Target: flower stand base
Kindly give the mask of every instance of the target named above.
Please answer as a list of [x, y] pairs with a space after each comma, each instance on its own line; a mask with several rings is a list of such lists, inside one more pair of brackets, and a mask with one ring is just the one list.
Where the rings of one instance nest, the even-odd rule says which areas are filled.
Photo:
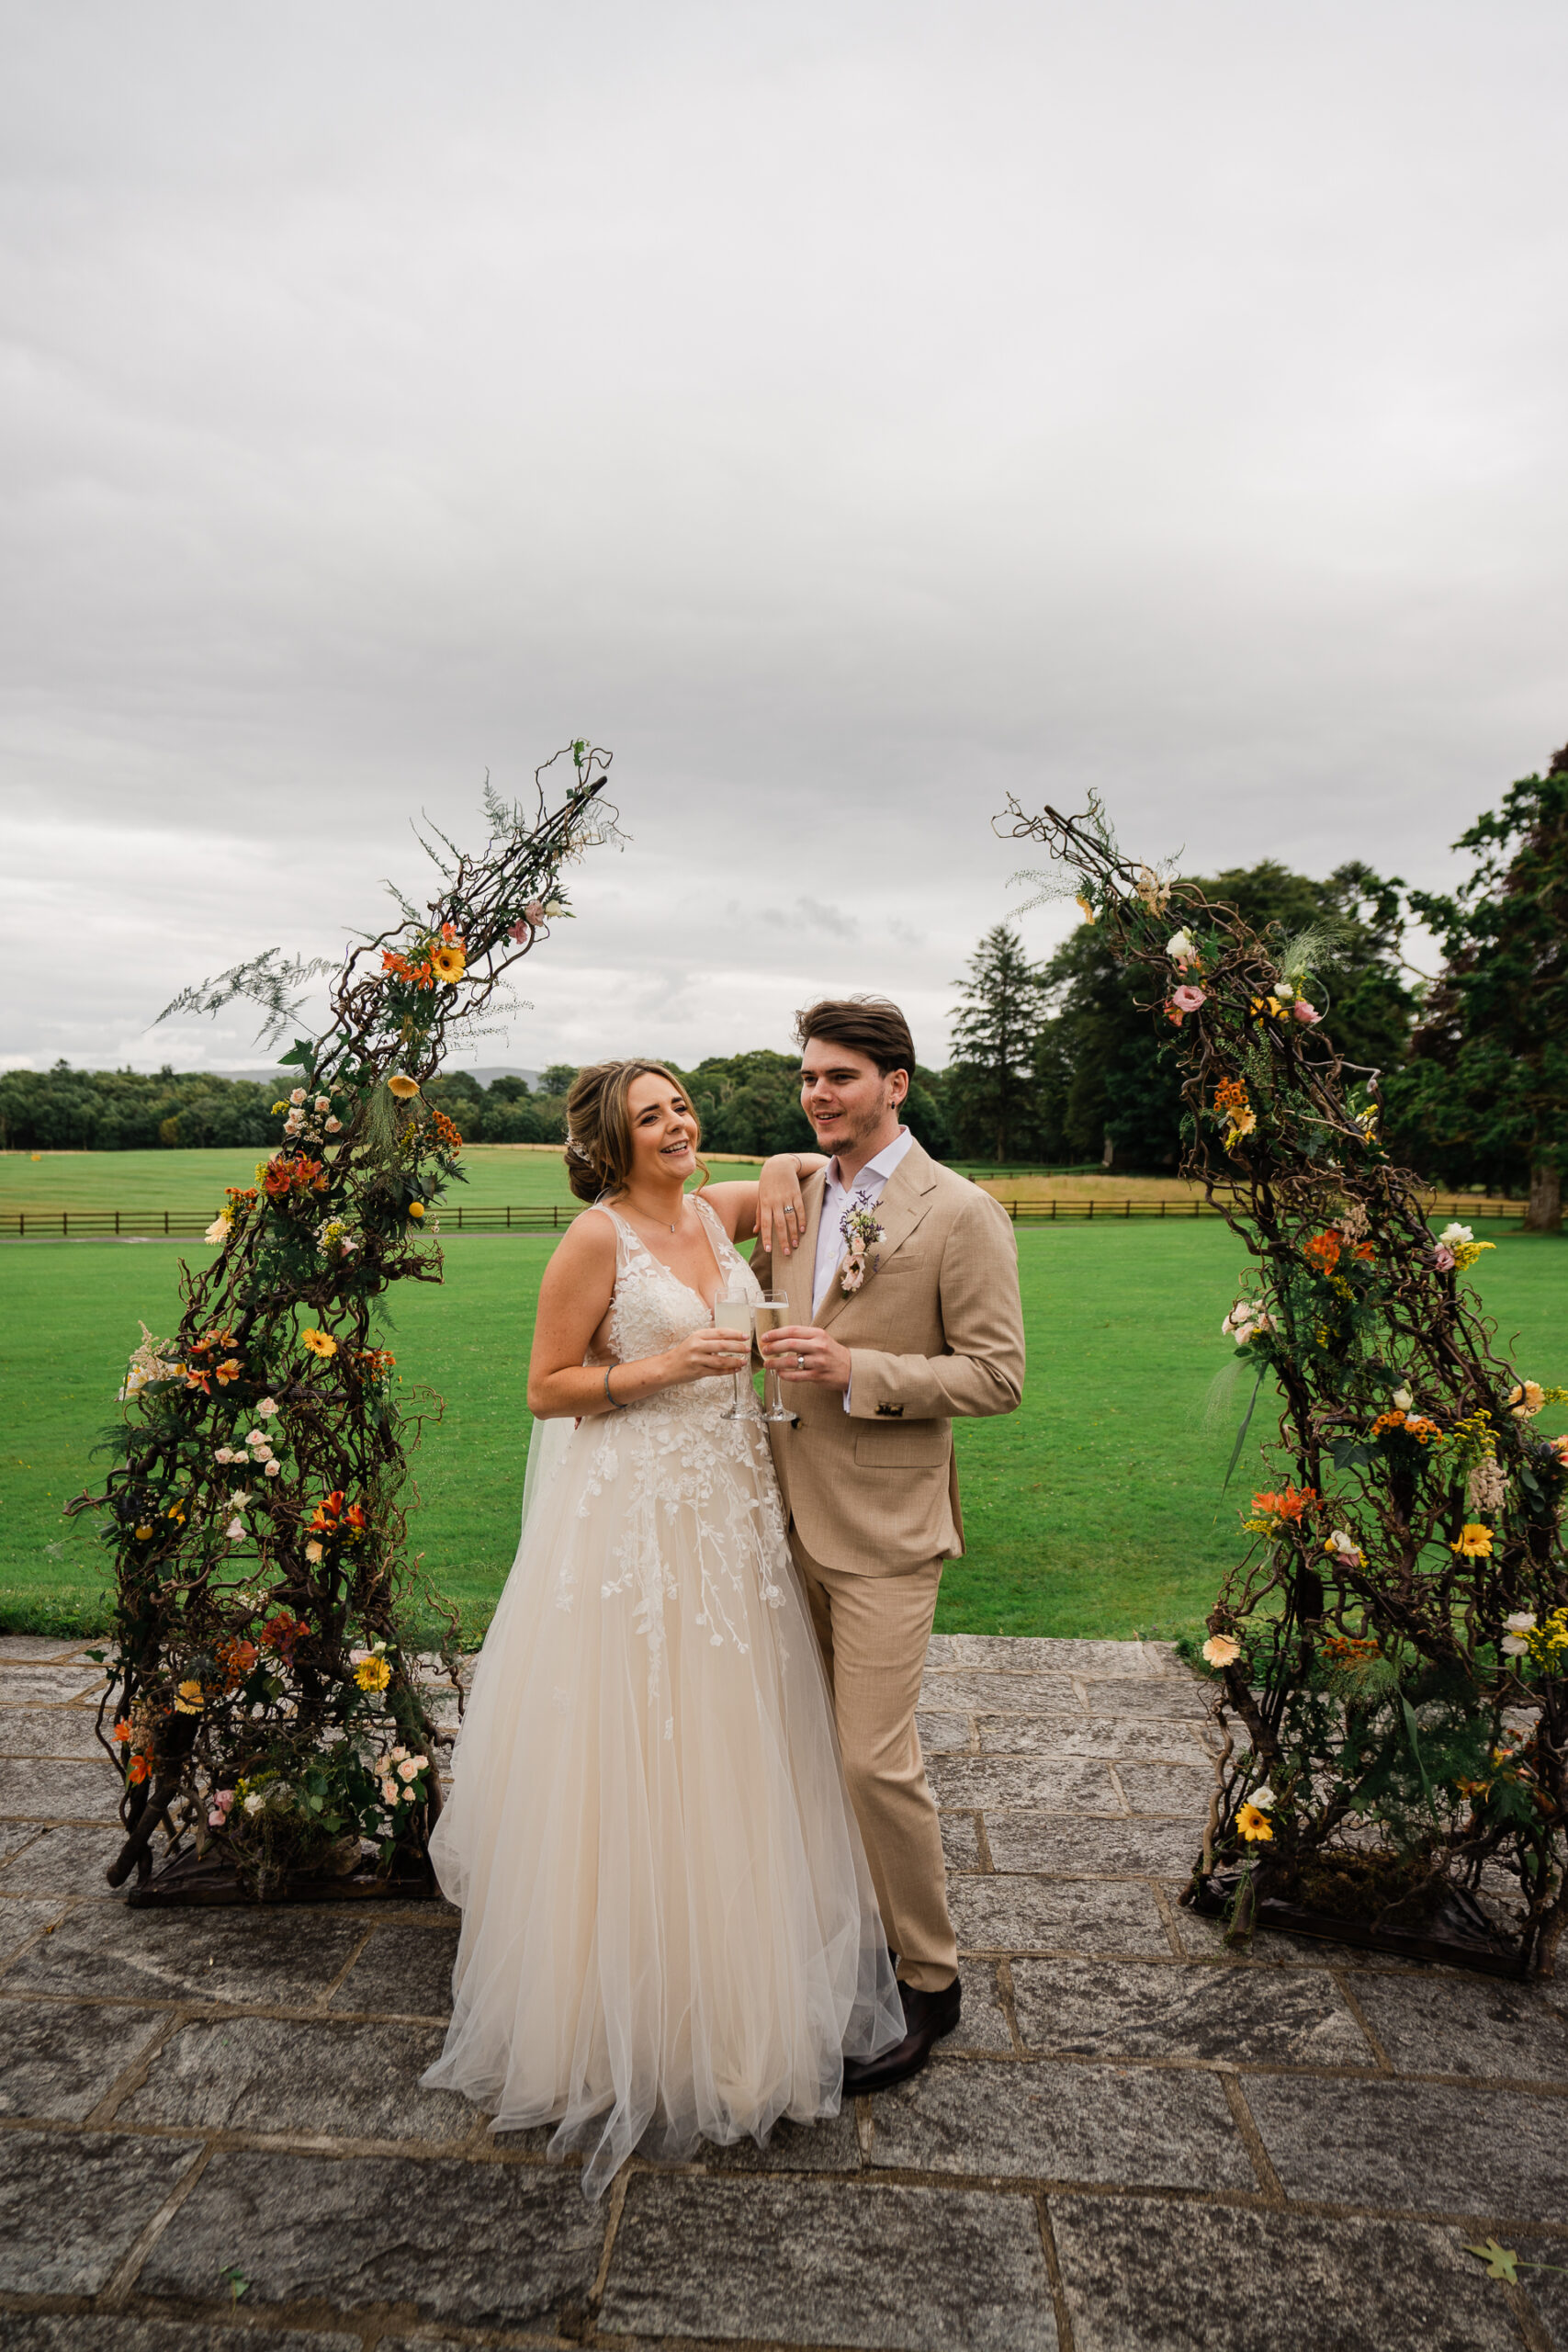
[[[1450, 1890], [1432, 1920], [1421, 1932], [1375, 1926], [1368, 1922], [1316, 1911], [1275, 1898], [1264, 1898], [1257, 1905], [1253, 1927], [1307, 1936], [1407, 1959], [1423, 1960], [1509, 1979], [1522, 1980], [1529, 1972], [1519, 1940], [1501, 1933], [1471, 1896]], [[1215, 1872], [1180, 1898], [1202, 1917], [1224, 1916], [1234, 1898], [1240, 1878], [1236, 1872]]]
[[278, 1904], [311, 1904], [387, 1900], [401, 1902], [442, 1899], [428, 1859], [414, 1851], [399, 1857], [390, 1871], [357, 1871], [341, 1875], [288, 1872], [276, 1894], [258, 1898], [245, 1888], [233, 1866], [209, 1853], [200, 1858], [190, 1849], [177, 1853], [145, 1881], [133, 1885], [127, 1898], [129, 1907], [262, 1907]]

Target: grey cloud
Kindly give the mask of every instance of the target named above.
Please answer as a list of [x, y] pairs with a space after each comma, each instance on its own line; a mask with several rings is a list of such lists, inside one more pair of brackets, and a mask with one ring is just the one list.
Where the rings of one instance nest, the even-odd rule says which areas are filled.
[[[1321, 872], [1350, 854], [1430, 883], [1469, 817], [1563, 739], [1565, 246], [1555, 159], [1568, 20], [1546, 0], [1483, 12], [1454, 0], [1373, 0], [1357, 11], [1262, 12], [1232, 0], [807, 5], [790, 13], [604, 0], [570, 11], [477, 0], [438, 20], [408, 0], [127, 13], [100, 0], [51, 12], [12, 3], [1, 114], [0, 299], [6, 332], [2, 750], [12, 937], [0, 1058], [244, 1059], [243, 1030], [142, 1030], [178, 984], [272, 942], [316, 954], [378, 916], [378, 876], [418, 879], [408, 825], [423, 807], [470, 840], [483, 770], [520, 791], [543, 753], [583, 728], [612, 745], [631, 845], [578, 877], [581, 920], [527, 966], [509, 1053], [525, 1067], [648, 1044], [685, 1057], [787, 1039], [790, 1011], [821, 987], [886, 989], [907, 1004], [926, 1058], [943, 1057], [952, 979], [1028, 859], [989, 828], [1007, 791], [1077, 805], [1094, 785], [1139, 855], [1184, 848], [1190, 871], [1269, 854]], [[1024, 919], [1038, 951], [1071, 919], [1058, 909]]]

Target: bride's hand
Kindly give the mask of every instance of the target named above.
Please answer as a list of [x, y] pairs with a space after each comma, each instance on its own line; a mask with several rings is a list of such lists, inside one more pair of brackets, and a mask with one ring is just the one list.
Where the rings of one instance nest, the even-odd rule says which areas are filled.
[[750, 1336], [749, 1332], [709, 1328], [695, 1331], [663, 1353], [664, 1385], [686, 1385], [702, 1379], [746, 1372], [750, 1357]]
[[757, 1209], [757, 1236], [761, 1248], [774, 1255], [791, 1256], [803, 1235], [805, 1219], [797, 1154], [790, 1152], [772, 1156], [764, 1161], [760, 1173]]

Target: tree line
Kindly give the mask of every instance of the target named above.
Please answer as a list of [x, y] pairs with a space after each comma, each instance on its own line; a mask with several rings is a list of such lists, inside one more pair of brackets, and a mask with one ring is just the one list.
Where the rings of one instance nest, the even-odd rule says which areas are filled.
[[[1258, 934], [1281, 938], [1318, 928], [1329, 944], [1316, 960], [1314, 994], [1334, 1045], [1378, 1087], [1384, 1137], [1394, 1157], [1441, 1186], [1529, 1193], [1529, 1223], [1553, 1231], [1561, 1225], [1562, 1167], [1568, 1155], [1568, 745], [1540, 773], [1520, 779], [1453, 844], [1473, 857], [1469, 876], [1450, 894], [1413, 889], [1355, 861], [1315, 881], [1269, 860], [1200, 881], [1206, 898], [1232, 905]], [[1013, 925], [996, 925], [970, 960], [953, 1024], [956, 1055], [944, 1080], [945, 1113], [962, 1153], [1047, 1162], [1097, 1159], [1103, 1166], [1158, 1173], [1179, 1166], [1185, 1144], [1176, 1058], [1156, 1015], [1087, 921], [1043, 964], [1031, 963]], [[1434, 934], [1443, 960], [1436, 972], [1416, 972], [1402, 953], [1412, 920]]]
[[[1268, 860], [1201, 880], [1206, 897], [1233, 905], [1257, 933], [1284, 936], [1318, 927], [1332, 942], [1315, 970], [1326, 1030], [1347, 1059], [1379, 1074], [1386, 1139], [1396, 1156], [1441, 1185], [1531, 1193], [1531, 1223], [1556, 1226], [1568, 1139], [1568, 746], [1540, 774], [1520, 780], [1454, 844], [1473, 855], [1470, 876], [1450, 894], [1421, 892], [1352, 860], [1318, 881]], [[1044, 962], [1031, 961], [1012, 923], [988, 931], [955, 986], [953, 1058], [945, 1069], [917, 1069], [905, 1116], [919, 1140], [938, 1158], [992, 1165], [1094, 1166], [1154, 1174], [1176, 1171], [1185, 1148], [1176, 1060], [1156, 1016], [1087, 921]], [[65, 1065], [0, 1074], [0, 1149], [272, 1147], [278, 1130], [271, 1108], [286, 1080], [228, 1080], [199, 1072], [83, 1071]], [[753, 1155], [810, 1144], [794, 1056], [761, 1049], [675, 1068], [699, 1112], [708, 1149]], [[426, 1091], [469, 1142], [563, 1142], [566, 1095], [576, 1071], [563, 1063], [528, 1080], [446, 1072]], [[1441, 969], [1417, 974], [1403, 958], [1410, 920], [1423, 922], [1441, 946]]]

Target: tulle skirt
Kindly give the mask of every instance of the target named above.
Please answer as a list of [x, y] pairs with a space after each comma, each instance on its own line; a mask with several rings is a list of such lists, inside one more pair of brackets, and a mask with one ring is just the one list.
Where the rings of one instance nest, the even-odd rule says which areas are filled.
[[905, 2025], [861, 1839], [844, 1787], [826, 1678], [788, 1550], [762, 1423], [718, 1419], [727, 1383], [713, 1404], [685, 1391], [682, 1412], [640, 1407], [564, 1437], [552, 1474], [530, 1504], [518, 1556], [482, 1651], [456, 1752], [454, 1788], [432, 1841], [442, 1890], [464, 1910], [448, 2040], [424, 2082], [467, 2093], [503, 2128], [555, 2123], [549, 2153], [584, 2152], [584, 2193], [598, 2197], [630, 2151], [689, 2156], [699, 2140], [763, 2139], [781, 2115], [804, 2122], [838, 2112], [843, 2055], [870, 2056], [900, 2038]]

